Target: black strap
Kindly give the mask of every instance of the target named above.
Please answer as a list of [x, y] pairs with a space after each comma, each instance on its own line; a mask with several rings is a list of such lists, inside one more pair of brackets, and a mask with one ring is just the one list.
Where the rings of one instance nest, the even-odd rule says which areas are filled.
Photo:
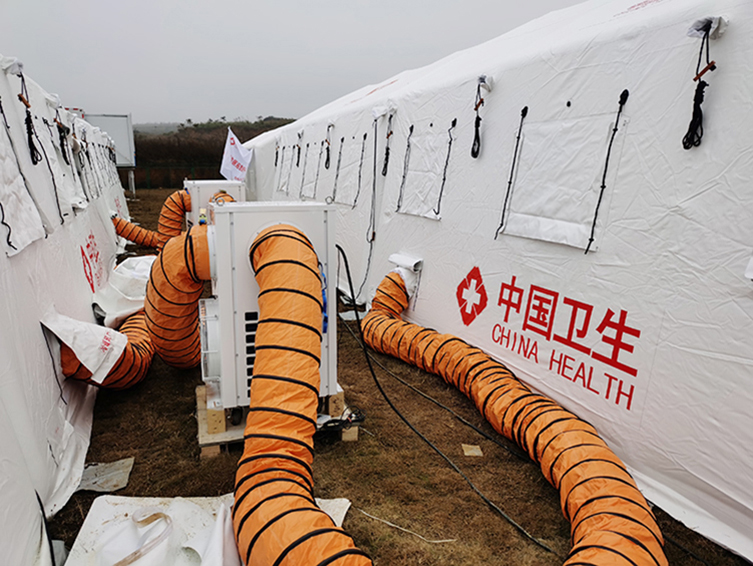
[[481, 147], [480, 128], [482, 120], [479, 113], [480, 107], [484, 106], [484, 99], [481, 95], [481, 89], [482, 83], [480, 79], [477, 86], [475, 103], [474, 104], [474, 110], [476, 115], [474, 129], [474, 139], [471, 151], [472, 158], [478, 158]]
[[394, 115], [394, 113], [390, 113], [388, 119], [387, 132], [386, 136], [385, 151], [384, 162], [382, 170], [382, 177], [387, 175], [390, 153], [390, 140], [393, 134], [392, 124]]
[[619, 127], [619, 120], [624, 106], [629, 96], [629, 91], [626, 89], [621, 92], [619, 102], [619, 106], [612, 131], [607, 151], [600, 190], [594, 215], [588, 243], [584, 253], [587, 254], [594, 240], [594, 234], [599, 210], [606, 186], [606, 178], [608, 170], [609, 162], [614, 140]]
[[412, 124], [409, 129], [409, 133], [407, 138], [403, 172], [399, 194], [397, 203], [396, 212], [400, 211], [402, 204], [405, 189], [410, 160], [411, 148], [411, 138], [415, 127]]
[[432, 210], [437, 217], [440, 217], [441, 204], [444, 192], [446, 181], [447, 173], [453, 141], [452, 131], [457, 126], [457, 118], [454, 118], [448, 131], [449, 141], [443, 172], [443, 176], [436, 208]]
[[496, 240], [499, 233], [503, 231], [505, 226], [505, 216], [511, 191], [516, 163], [517, 161], [523, 124], [528, 112], [528, 108], [526, 105], [521, 111], [521, 115], [516, 141], [507, 188], [503, 205], [500, 222], [496, 230], [494, 239]]

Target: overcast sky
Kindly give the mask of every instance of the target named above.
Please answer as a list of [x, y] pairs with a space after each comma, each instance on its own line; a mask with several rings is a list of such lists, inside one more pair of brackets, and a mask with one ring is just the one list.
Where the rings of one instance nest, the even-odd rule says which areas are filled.
[[569, 0], [259, 0], [0, 0], [0, 54], [20, 58], [27, 74], [48, 91], [60, 94], [64, 106], [79, 107], [90, 113], [132, 113], [134, 123], [175, 121], [264, 116], [299, 117], [364, 85], [377, 83], [399, 72], [428, 64], [454, 52], [483, 42], [548, 12], [581, 2]]

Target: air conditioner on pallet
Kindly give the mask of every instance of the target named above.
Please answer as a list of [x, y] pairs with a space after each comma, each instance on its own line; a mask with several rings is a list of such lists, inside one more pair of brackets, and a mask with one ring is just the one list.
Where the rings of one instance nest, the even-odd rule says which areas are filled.
[[217, 180], [198, 180], [194, 181], [184, 180], [183, 187], [189, 192], [191, 199], [191, 210], [186, 212], [186, 221], [188, 231], [192, 226], [200, 224], [202, 219], [207, 219], [208, 223], [209, 203], [210, 199], [217, 193], [223, 191], [227, 193], [237, 202], [242, 202], [246, 201], [246, 192], [244, 183], [239, 181]]
[[249, 403], [249, 393], [255, 359], [255, 342], [259, 319], [258, 296], [259, 290], [249, 258], [249, 250], [259, 233], [270, 226], [282, 223], [291, 225], [304, 232], [313, 245], [322, 267], [328, 324], [322, 338], [320, 374], [321, 378], [320, 398], [337, 394], [336, 289], [336, 260], [334, 223], [335, 211], [332, 206], [321, 203], [288, 203], [246, 202], [210, 205], [210, 221], [208, 232], [213, 289], [216, 297], [200, 300], [202, 359], [202, 376], [207, 385], [207, 389], [215, 392], [215, 399], [219, 398], [222, 408], [247, 407]]

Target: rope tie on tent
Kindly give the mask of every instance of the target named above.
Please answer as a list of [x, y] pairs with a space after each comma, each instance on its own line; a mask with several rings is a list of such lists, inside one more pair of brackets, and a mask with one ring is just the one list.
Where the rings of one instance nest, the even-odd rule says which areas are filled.
[[394, 113], [390, 113], [388, 119], [387, 132], [386, 136], [385, 151], [384, 162], [382, 170], [382, 177], [387, 175], [390, 153], [390, 140], [394, 132], [392, 128]]
[[302, 131], [297, 134], [297, 138], [296, 151], [297, 149], [296, 166], [297, 168], [300, 167], [301, 152], [302, 148], [301, 144], [302, 142], [303, 133]]
[[[684, 150], [689, 150], [700, 145], [703, 137], [703, 115], [701, 107], [704, 100], [704, 91], [709, 84], [700, 78], [707, 72], [716, 70], [716, 62], [710, 60], [709, 46], [712, 21], [708, 20], [702, 29], [704, 33], [702, 38], [696, 70], [696, 75], [693, 80], [697, 82], [694, 98], [692, 116], [687, 133], [683, 138], [682, 142]], [[701, 70], [701, 64], [705, 45], [706, 51], [706, 66]]]
[[[290, 165], [287, 176], [285, 184], [285, 194], [288, 195], [290, 191], [290, 182], [294, 165], [294, 153], [290, 159]], [[295, 146], [291, 146], [291, 151], [294, 152], [295, 150]]]
[[352, 206], [353, 210], [356, 207], [360, 194], [362, 186], [362, 176], [363, 166], [365, 154], [365, 150], [368, 132], [363, 134], [359, 165], [358, 174], [358, 179], [357, 192]]
[[275, 149], [275, 156], [274, 167], [277, 168], [278, 164], [279, 154], [280, 148], [279, 143], [277, 143]]
[[55, 122], [57, 127], [59, 139], [59, 143], [62, 155], [64, 160], [66, 164], [70, 166], [71, 164], [68, 154], [70, 148], [69, 147], [68, 136], [70, 133], [70, 127], [64, 126], [60, 120], [59, 112], [56, 108], [56, 113]]
[[281, 153], [281, 157], [280, 170], [277, 183], [276, 191], [281, 191], [282, 178], [285, 160], [285, 154], [286, 146], [282, 146]]
[[475, 159], [479, 157], [481, 146], [480, 128], [482, 121], [479, 110], [486, 103], [482, 95], [482, 86], [486, 86], [486, 75], [481, 75], [478, 80], [476, 95], [474, 105], [475, 118], [474, 129], [474, 138], [471, 150], [471, 156]]
[[[64, 224], [64, 215], [62, 211], [57, 184], [50, 160], [40, 138], [39, 137], [33, 124], [33, 120], [30, 111], [30, 104], [26, 112], [26, 119], [27, 135], [29, 135], [30, 151], [33, 147], [32, 154], [32, 162], [35, 166], [43, 157], [46, 163], [49, 172], [53, 187], [57, 209], [61, 224]], [[36, 162], [34, 158], [34, 151], [39, 155], [39, 151], [35, 148], [31, 135], [36, 140], [42, 153]], [[26, 104], [28, 104], [28, 100], [19, 93], [19, 99]], [[22, 75], [22, 94], [26, 88]], [[52, 138], [51, 129], [50, 134]]]
[[402, 204], [410, 160], [411, 146], [411, 138], [415, 127], [412, 124], [409, 129], [409, 133], [407, 138], [403, 172], [397, 203], [396, 212], [400, 212]]
[[25, 107], [26, 111], [25, 126], [26, 124], [27, 137], [32, 164], [36, 165], [41, 161], [42, 157], [38, 150], [34, 144], [34, 126], [30, 110], [31, 106], [29, 99], [28, 91], [23, 73], [19, 71], [18, 75], [21, 81], [21, 92], [17, 95], [19, 99]]
[[448, 132], [449, 140], [447, 153], [443, 171], [443, 176], [439, 194], [436, 208], [433, 211], [438, 218], [440, 216], [441, 204], [445, 187], [448, 168], [453, 140], [452, 132], [458, 123], [456, 118], [451, 122], [451, 127], [447, 130]]
[[629, 91], [626, 89], [621, 93], [619, 101], [619, 106], [612, 131], [606, 155], [605, 164], [603, 172], [599, 195], [596, 206], [593, 219], [588, 243], [584, 253], [587, 254], [594, 240], [595, 229], [599, 211], [606, 185], [606, 179], [608, 171], [609, 162], [614, 140], [619, 128], [619, 120], [624, 106], [629, 96]]
[[331, 196], [327, 200], [328, 205], [335, 202], [338, 185], [342, 156], [345, 137], [341, 137], [336, 169], [334, 182], [333, 186], [333, 190]]
[[319, 148], [319, 152], [317, 160], [317, 168], [315, 178], [313, 193], [312, 198], [316, 199], [317, 187], [318, 189], [318, 184], [322, 162], [322, 157], [325, 144], [324, 139], [320, 144]]
[[516, 140], [508, 183], [502, 210], [500, 222], [496, 230], [494, 239], [496, 240], [500, 232], [504, 231], [505, 223], [505, 217], [514, 178], [515, 167], [517, 162], [522, 132], [523, 124], [528, 112], [528, 106], [525, 106], [521, 111], [521, 116], [519, 126], [517, 133]]
[[325, 160], [325, 169], [329, 170], [330, 166], [330, 152], [331, 154], [330, 147], [331, 147], [330, 132], [335, 126], [332, 124], [328, 124], [326, 134], [325, 142], [326, 146], [325, 147], [326, 151]]
[[354, 305], [361, 294], [367, 282], [373, 257], [374, 246], [376, 235], [376, 200], [377, 168], [377, 139], [378, 125], [376, 117], [373, 122], [374, 134], [374, 148], [373, 169], [372, 190], [370, 208], [369, 224], [367, 228], [366, 239], [369, 246], [369, 250], [363, 279], [359, 287], [358, 293], [351, 297]]
[[12, 230], [10, 225], [6, 221], [6, 217], [4, 209], [1, 201], [0, 204], [0, 224], [7, 229], [6, 242], [9, 247], [17, 251], [16, 246], [12, 243], [11, 238]]
[[21, 169], [17, 151], [14, 143], [12, 138], [10, 134], [10, 126], [7, 120], [7, 117], [5, 113], [2, 104], [2, 100], [0, 96], [0, 114], [2, 114], [6, 135], [14, 155], [19, 172], [24, 182], [27, 193], [31, 199], [35, 202], [29, 186], [29, 184], [24, 173]]
[[305, 182], [305, 177], [310, 143], [306, 143], [306, 149], [304, 155], [304, 161], [303, 170], [301, 176], [301, 184], [299, 194], [299, 200], [303, 200], [303, 193]]

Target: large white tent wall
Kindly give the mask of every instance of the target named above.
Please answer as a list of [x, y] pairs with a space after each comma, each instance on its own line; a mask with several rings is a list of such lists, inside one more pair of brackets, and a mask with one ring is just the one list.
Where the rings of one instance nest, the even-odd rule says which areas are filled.
[[[61, 108], [56, 96], [47, 93], [29, 78], [21, 79], [18, 73], [22, 69], [14, 59], [0, 58], [0, 246], [0, 337], [0, 525], [0, 553], [4, 564], [49, 564], [50, 560], [42, 519], [59, 511], [79, 484], [89, 441], [95, 389], [82, 383], [65, 381], [60, 370], [58, 342], [47, 333], [41, 322], [55, 312], [83, 322], [94, 322], [92, 294], [106, 284], [119, 244], [110, 218], [114, 213], [127, 218], [127, 206], [110, 153], [111, 142], [105, 134]], [[68, 135], [62, 143], [55, 118], [77, 136]], [[27, 108], [17, 96], [21, 92], [30, 104], [28, 115], [33, 129], [27, 129]], [[32, 160], [29, 133], [37, 153]]]
[[[423, 259], [424, 267], [410, 320], [461, 337], [509, 365], [522, 380], [592, 422], [630, 468], [647, 497], [689, 526], [747, 558], [753, 560], [753, 387], [753, 282], [744, 273], [753, 253], [753, 151], [749, 137], [753, 127], [753, 3], [736, 0], [596, 0], [540, 18], [496, 39], [348, 95], [287, 126], [245, 143], [255, 152], [248, 179], [251, 196], [259, 200], [324, 199], [338, 204], [338, 240], [348, 253], [361, 300], [367, 300], [391, 265], [387, 257], [396, 252]], [[717, 69], [706, 74], [702, 144], [685, 151], [682, 144], [692, 114], [701, 39], [686, 33], [695, 21], [721, 15], [729, 21], [726, 31], [708, 42]], [[472, 158], [478, 76], [485, 75], [493, 90], [482, 89], [480, 156]], [[594, 241], [585, 254], [593, 225]]]

